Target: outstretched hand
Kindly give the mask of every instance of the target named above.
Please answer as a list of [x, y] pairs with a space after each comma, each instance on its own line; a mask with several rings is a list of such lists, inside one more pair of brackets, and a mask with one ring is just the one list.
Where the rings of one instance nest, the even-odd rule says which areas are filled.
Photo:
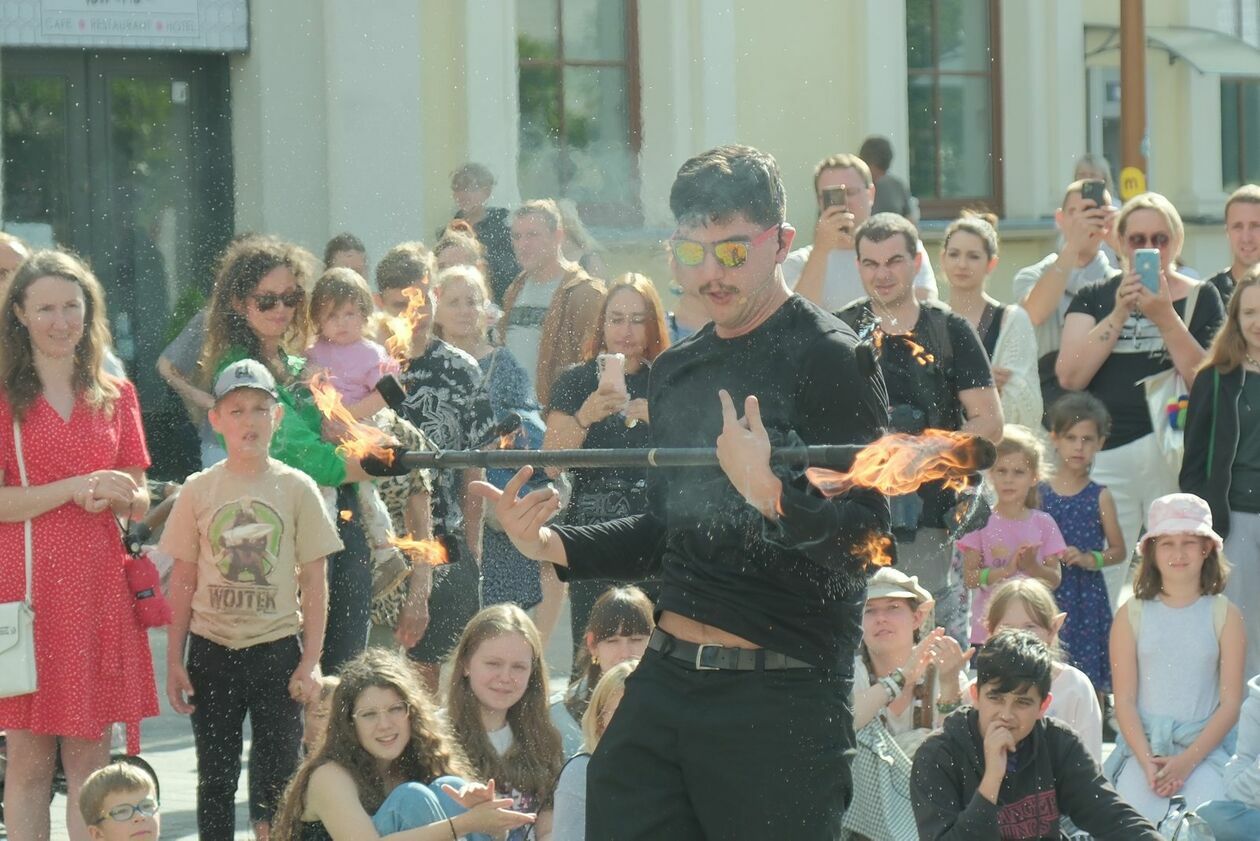
[[470, 491], [489, 501], [493, 506], [500, 525], [520, 552], [533, 560], [556, 562], [551, 551], [552, 534], [545, 524], [560, 510], [560, 494], [552, 487], [541, 488], [520, 496], [521, 490], [533, 474], [533, 468], [527, 465], [517, 472], [502, 490], [485, 481], [475, 481], [469, 484]]
[[768, 518], [777, 519], [776, 507], [782, 488], [781, 482], [770, 467], [771, 444], [760, 414], [759, 402], [755, 396], [749, 394], [744, 403], [744, 418], [738, 418], [730, 393], [723, 389], [718, 392], [723, 418], [723, 429], [716, 442], [718, 460], [728, 479], [745, 500]]

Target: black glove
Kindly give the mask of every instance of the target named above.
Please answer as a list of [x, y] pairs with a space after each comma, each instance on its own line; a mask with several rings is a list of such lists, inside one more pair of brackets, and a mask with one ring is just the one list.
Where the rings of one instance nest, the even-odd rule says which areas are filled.
[[388, 406], [396, 412], [402, 415], [406, 396], [404, 389], [396, 376], [389, 374], [380, 378], [374, 388], [382, 397]]
[[390, 477], [407, 475], [411, 469], [404, 465], [400, 456], [407, 452], [402, 446], [387, 446], [382, 449], [390, 455], [386, 456], [370, 454], [360, 459], [360, 465], [367, 474], [374, 477]]

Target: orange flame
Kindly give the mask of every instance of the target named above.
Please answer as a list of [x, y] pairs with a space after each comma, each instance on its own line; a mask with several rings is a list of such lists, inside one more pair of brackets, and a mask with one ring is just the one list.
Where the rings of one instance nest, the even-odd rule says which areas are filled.
[[886, 534], [876, 532], [872, 532], [864, 543], [855, 548], [855, 554], [860, 557], [866, 557], [868, 566], [891, 566], [893, 560], [891, 554], [892, 538]]
[[927, 351], [925, 347], [911, 340], [906, 334], [901, 337], [909, 347], [912, 356], [922, 367], [935, 361], [934, 355]]
[[401, 290], [408, 302], [406, 308], [398, 316], [386, 318], [384, 324], [390, 334], [384, 342], [386, 349], [395, 358], [403, 362], [409, 357], [413, 338], [419, 327], [432, 316], [429, 306], [427, 282], [420, 287], [408, 287]]
[[393, 451], [387, 446], [394, 442], [387, 434], [376, 428], [360, 422], [346, 409], [339, 394], [332, 386], [327, 375], [322, 372], [318, 372], [310, 378], [309, 386], [315, 406], [324, 417], [343, 426], [346, 432], [337, 449], [338, 453], [348, 458], [359, 459], [372, 455], [392, 464]]
[[501, 435], [498, 440], [498, 449], [503, 450], [512, 449], [519, 438], [523, 433], [523, 427], [517, 427], [516, 429], [508, 433]]
[[347, 509], [343, 509], [339, 511], [339, 516], [342, 521], [347, 522], [351, 521], [353, 518], [353, 512]]
[[421, 562], [433, 566], [439, 566], [447, 564], [449, 560], [446, 550], [441, 541], [435, 539], [417, 540], [408, 535], [400, 537], [391, 537], [389, 541], [391, 545], [403, 551], [415, 562]]
[[839, 495], [855, 487], [871, 488], [891, 496], [903, 495], [915, 491], [924, 483], [943, 480], [948, 488], [959, 491], [968, 486], [967, 476], [980, 469], [981, 449], [973, 435], [958, 432], [930, 429], [918, 436], [899, 433], [885, 435], [861, 451], [848, 473], [821, 468], [808, 468], [806, 472], [808, 480], [827, 497]]

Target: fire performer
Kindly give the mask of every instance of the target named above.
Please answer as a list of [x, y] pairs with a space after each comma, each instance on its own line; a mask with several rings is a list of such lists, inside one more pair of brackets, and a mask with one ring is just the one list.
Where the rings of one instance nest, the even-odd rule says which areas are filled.
[[502, 492], [484, 483], [475, 490], [493, 501], [504, 528], [524, 555], [554, 564], [562, 579], [661, 577], [657, 630], [590, 765], [587, 837], [614, 841], [713, 838], [837, 838], [851, 789], [847, 754], [855, 743], [848, 703], [865, 592], [864, 558], [857, 547], [889, 526], [888, 502], [877, 491], [854, 489], [829, 499], [813, 490], [800, 472], [770, 466], [772, 443], [870, 443], [889, 421], [882, 377], [848, 326], [787, 289], [779, 266], [790, 250], [795, 231], [785, 223], [785, 195], [775, 159], [749, 147], [729, 146], [707, 151], [682, 165], [669, 199], [678, 227], [670, 243], [679, 283], [698, 291], [713, 322], [657, 359], [650, 377], [651, 436], [655, 447], [717, 446], [720, 466], [651, 470], [646, 514], [583, 527], [547, 527], [560, 502], [549, 488], [518, 496], [530, 470], [521, 470]]

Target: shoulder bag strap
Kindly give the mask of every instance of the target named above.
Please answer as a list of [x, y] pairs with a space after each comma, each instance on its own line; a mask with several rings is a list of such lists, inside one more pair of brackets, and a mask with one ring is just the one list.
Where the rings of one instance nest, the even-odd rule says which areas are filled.
[[[33, 555], [32, 532], [32, 521], [28, 518], [24, 523], [25, 563], [25, 575], [26, 581], [25, 602], [29, 608], [32, 602], [32, 573]], [[19, 421], [15, 418], [13, 423], [14, 439], [20, 478], [22, 487], [29, 487], [24, 458]]]

